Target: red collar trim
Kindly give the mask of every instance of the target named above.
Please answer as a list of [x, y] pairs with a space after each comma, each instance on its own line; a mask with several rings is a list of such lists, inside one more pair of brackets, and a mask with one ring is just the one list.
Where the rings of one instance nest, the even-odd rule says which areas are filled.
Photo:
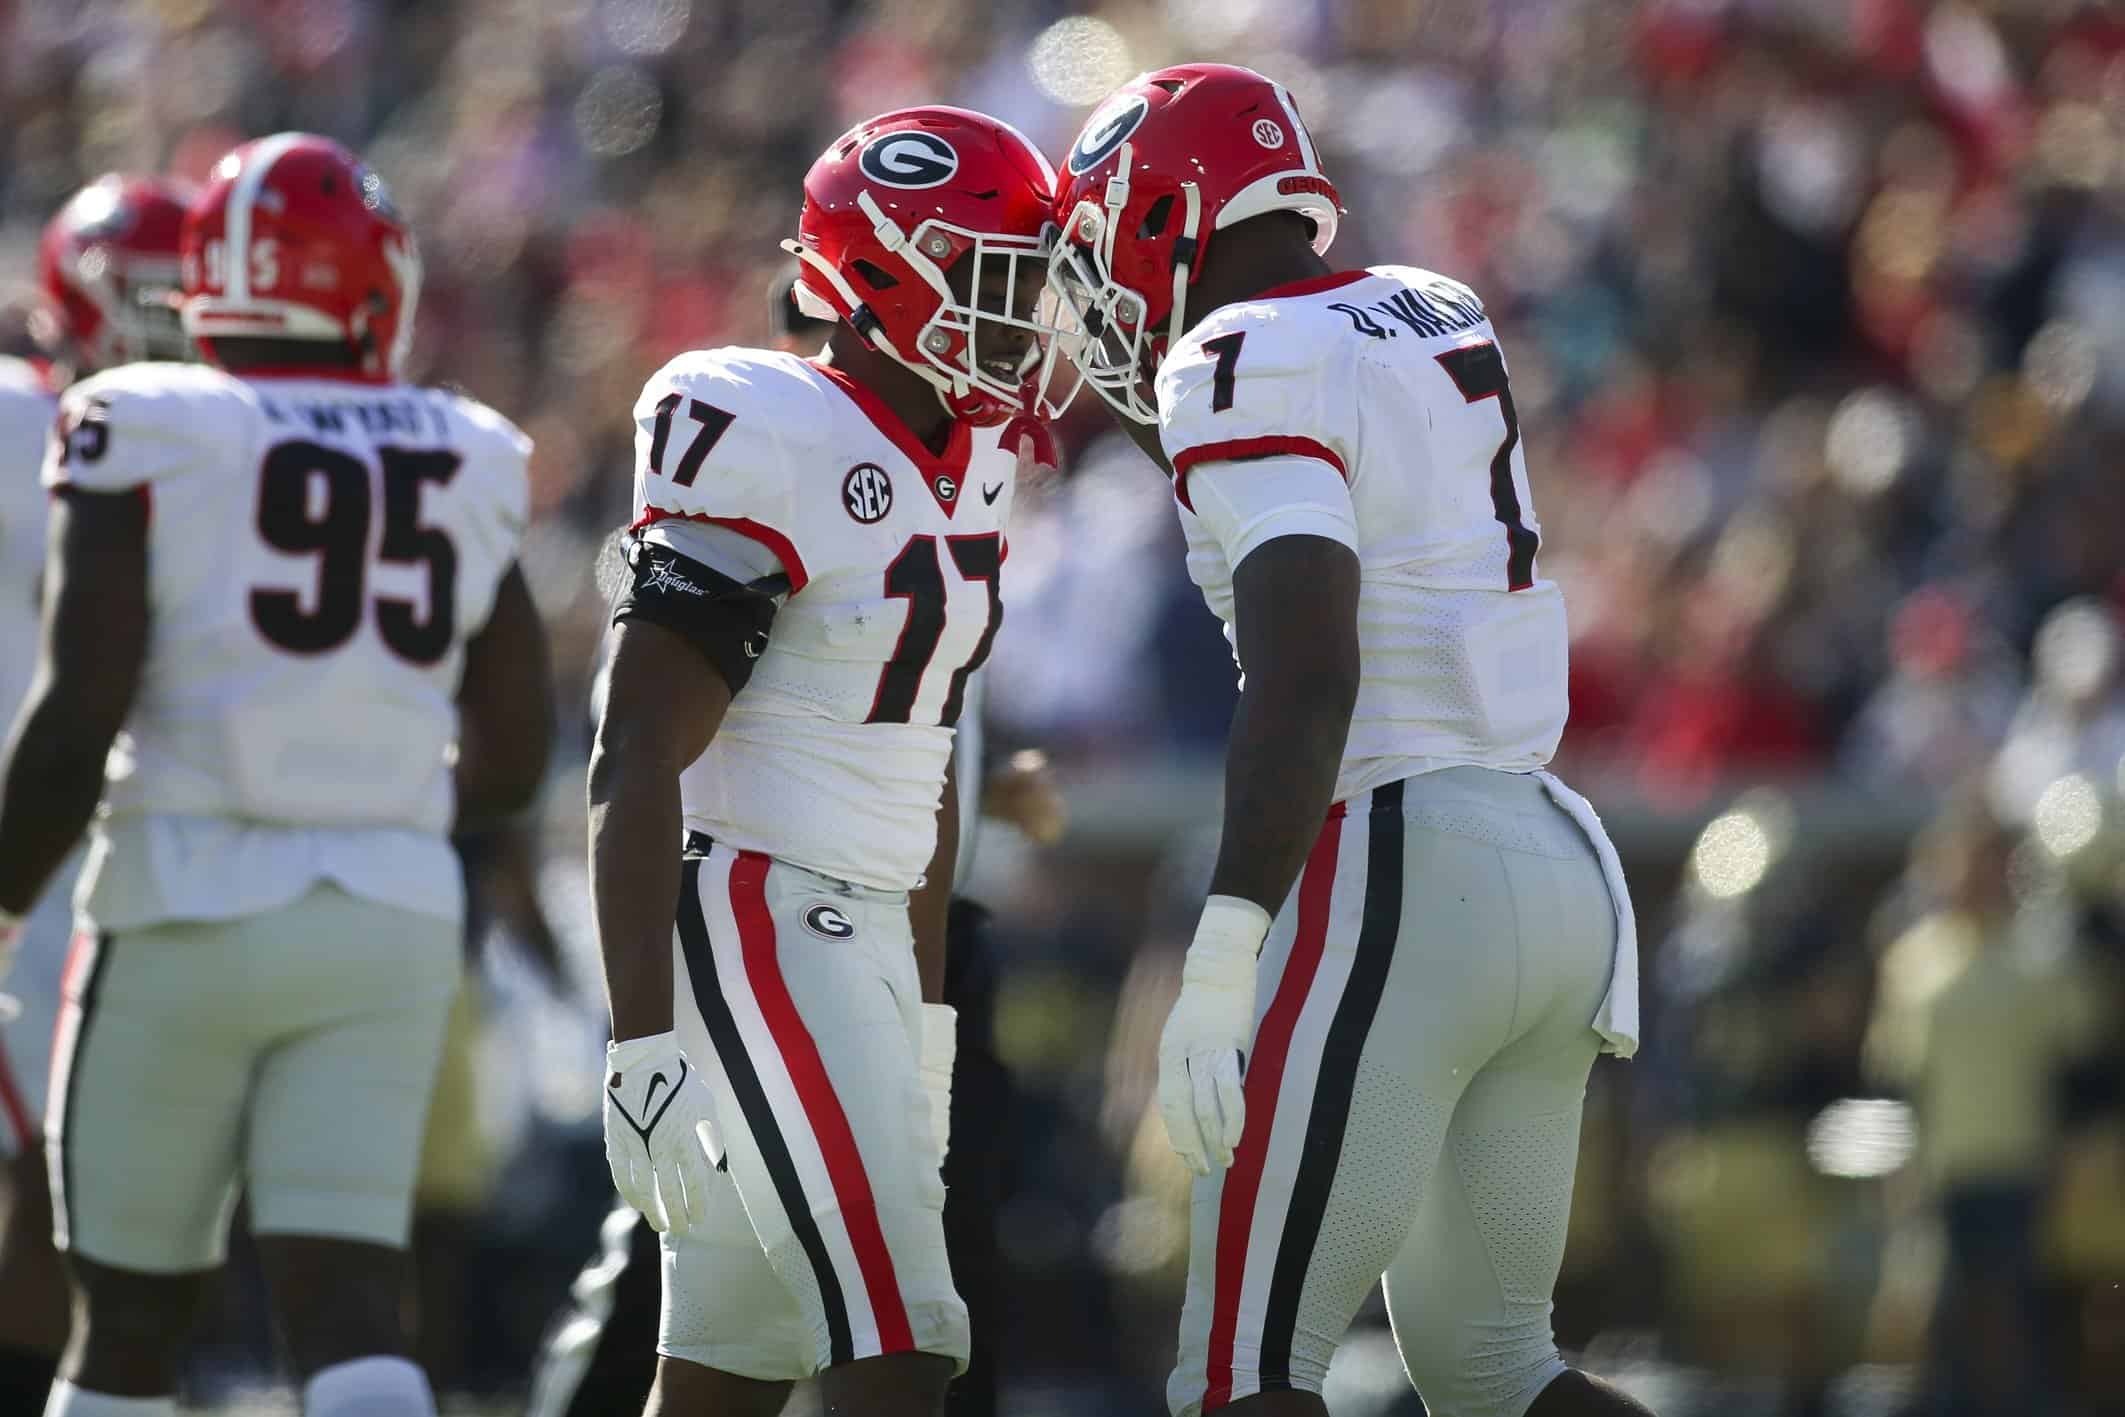
[[967, 465], [972, 451], [971, 427], [966, 421], [956, 419], [944, 454], [932, 453], [895, 412], [870, 389], [835, 367], [809, 358], [808, 363], [846, 394], [889, 441], [915, 466], [948, 519], [952, 517], [965, 490]]
[[1250, 298], [1256, 300], [1289, 298], [1325, 292], [1372, 277], [1370, 271], [1361, 269], [1334, 273], [1300, 280], [1273, 287]]

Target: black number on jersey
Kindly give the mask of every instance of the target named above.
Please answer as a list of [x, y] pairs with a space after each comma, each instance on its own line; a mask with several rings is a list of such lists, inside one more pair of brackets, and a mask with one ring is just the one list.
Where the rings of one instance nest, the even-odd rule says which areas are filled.
[[[867, 723], [907, 723], [947, 624], [947, 589], [935, 536], [914, 536], [886, 570], [886, 595], [909, 601], [908, 615], [893, 655], [882, 672]], [[952, 671], [950, 686], [938, 720], [940, 726], [953, 727], [962, 711], [966, 681], [987, 659], [1001, 618], [1000, 585], [1001, 533], [945, 537], [947, 549], [962, 580], [985, 583], [987, 590], [986, 624], [968, 660]]]
[[687, 404], [689, 416], [702, 427], [680, 458], [670, 480], [677, 486], [691, 486], [707, 456], [735, 420], [735, 415], [698, 400], [688, 400], [674, 391], [658, 401], [649, 464], [650, 473], [662, 475], [674, 415], [683, 403]]
[[1213, 353], [1216, 359], [1216, 365], [1213, 375], [1213, 394], [1211, 411], [1215, 413], [1228, 410], [1233, 406], [1236, 362], [1245, 338], [1246, 331], [1238, 331], [1204, 341], [1203, 348]]
[[1512, 456], [1519, 440], [1519, 425], [1506, 368], [1495, 343], [1486, 341], [1441, 353], [1435, 356], [1469, 404], [1496, 397], [1505, 427], [1504, 437], [1490, 462], [1490, 489], [1495, 517], [1506, 529], [1508, 548], [1507, 578], [1510, 592], [1532, 586], [1534, 563], [1539, 537], [1525, 524], [1513, 479]]
[[[289, 442], [272, 448], [262, 466], [256, 524], [262, 539], [279, 552], [317, 557], [315, 588], [309, 597], [294, 591], [254, 588], [248, 597], [253, 622], [267, 641], [294, 654], [319, 654], [340, 648], [356, 633], [366, 608], [367, 551], [373, 510], [369, 469], [349, 453], [307, 442]], [[420, 523], [422, 488], [430, 483], [448, 484], [461, 464], [458, 455], [450, 451], [378, 448], [385, 514], [378, 561], [428, 567], [425, 619], [410, 600], [376, 596], [377, 627], [385, 644], [399, 656], [422, 666], [440, 661], [455, 639], [456, 551], [447, 532]]]

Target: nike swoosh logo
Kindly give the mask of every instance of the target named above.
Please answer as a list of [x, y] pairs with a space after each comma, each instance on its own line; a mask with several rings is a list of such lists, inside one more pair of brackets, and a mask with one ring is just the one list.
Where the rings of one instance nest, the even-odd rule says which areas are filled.
[[[653, 1075], [645, 1094], [643, 1109], [647, 1117], [647, 1121], [639, 1121], [627, 1111], [616, 1095], [613, 1100], [616, 1108], [642, 1140], [646, 1148], [651, 1134], [676, 1099], [677, 1093], [688, 1075], [688, 1066], [683, 1060], [677, 1083], [671, 1083], [661, 1071]], [[651, 1112], [655, 1092], [660, 1084], [670, 1086], [662, 1106]]]
[[1003, 484], [998, 484], [993, 488], [985, 485], [982, 489], [985, 504], [993, 504], [1003, 489]]

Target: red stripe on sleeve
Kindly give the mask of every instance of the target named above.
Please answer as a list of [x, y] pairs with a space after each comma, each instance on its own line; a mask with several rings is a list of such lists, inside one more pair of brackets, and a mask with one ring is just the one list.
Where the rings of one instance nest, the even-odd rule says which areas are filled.
[[1284, 456], [1309, 457], [1328, 463], [1348, 482], [1348, 472], [1343, 459], [1332, 449], [1314, 439], [1296, 436], [1265, 436], [1210, 443], [1187, 449], [1171, 458], [1176, 498], [1192, 512], [1193, 508], [1186, 489], [1186, 477], [1191, 468], [1206, 462], [1245, 461]]
[[765, 897], [765, 880], [771, 861], [763, 852], [740, 852], [730, 871], [730, 892], [747, 979], [794, 1086], [824, 1160], [871, 1305], [884, 1354], [914, 1349], [911, 1327], [878, 1216], [875, 1200], [853, 1133], [814, 1040], [796, 1008], [778, 964], [775, 925]]
[[629, 531], [640, 531], [661, 522], [673, 520], [690, 521], [729, 529], [757, 542], [774, 554], [790, 578], [792, 595], [801, 590], [810, 578], [801, 557], [788, 537], [778, 530], [747, 518], [727, 518], [666, 510], [651, 506], [630, 526]]
[[[1200, 1411], [1207, 1414], [1232, 1402], [1234, 1349], [1253, 1218], [1290, 1043], [1323, 956], [1344, 814], [1332, 810], [1313, 848], [1301, 878], [1296, 936], [1274, 998], [1255, 1037], [1243, 1085], [1247, 1122], [1221, 1192], [1214, 1263], [1214, 1302], [1206, 1359], [1206, 1390]], [[1262, 1257], [1264, 1263], [1275, 1264], [1274, 1253]]]

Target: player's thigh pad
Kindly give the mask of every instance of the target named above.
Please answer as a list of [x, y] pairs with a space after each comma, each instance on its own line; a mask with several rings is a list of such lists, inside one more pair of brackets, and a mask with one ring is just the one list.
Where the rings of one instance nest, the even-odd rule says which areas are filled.
[[818, 1364], [813, 1325], [792, 1291], [769, 1262], [735, 1186], [726, 1172], [715, 1173], [704, 1219], [682, 1237], [660, 1236], [662, 1284], [657, 1351], [664, 1356], [755, 1380], [790, 1381], [812, 1375]]
[[347, 894], [327, 884], [285, 908], [245, 922], [258, 954], [278, 967], [262, 969], [260, 1010], [282, 1022], [256, 1066], [243, 1160], [252, 1229], [260, 1234], [295, 1234], [405, 1247], [425, 1125], [463, 962], [458, 924]]
[[79, 933], [69, 954], [57, 1028], [46, 1136], [57, 1246], [102, 1264], [149, 1273], [178, 1273], [216, 1267], [225, 1255], [227, 1223], [235, 1200], [242, 1122], [252, 1065], [264, 1033], [236, 987], [254, 960], [247, 935], [226, 925], [170, 925], [110, 934]]
[[1551, 1295], [1564, 1252], [1586, 1080], [1602, 1041], [1589, 1026], [1606, 992], [1612, 967], [1614, 924], [1608, 893], [1592, 850], [1560, 811], [1548, 818], [1531, 790], [1517, 819], [1530, 836], [1500, 852], [1519, 917], [1520, 979], [1506, 1041], [1474, 1074], [1455, 1106], [1445, 1145], [1406, 1245], [1385, 1276], [1389, 1310], [1407, 1370], [1435, 1417], [1519, 1417], [1563, 1368], [1550, 1327]]
[[917, 1067], [920, 993], [905, 898], [848, 886], [760, 855], [717, 847], [688, 855], [677, 933], [687, 988], [700, 1017], [681, 1022], [682, 1040], [697, 1028], [712, 1050], [724, 1160], [767, 1261], [794, 1300], [810, 1332], [811, 1370], [883, 1354], [916, 1350], [952, 1357], [963, 1370], [969, 1353], [968, 1317], [949, 1274], [942, 1222], [944, 1190]]
[[1477, 1071], [1512, 1038], [1521, 997], [1523, 915], [1529, 875], [1591, 852], [1530, 777], [1452, 769], [1391, 784], [1352, 799], [1324, 830], [1262, 953], [1257, 1027], [1246, 1065], [1247, 1121], [1233, 1168], [1197, 1182], [1179, 1361], [1169, 1385], [1169, 1407], [1187, 1417], [1263, 1390], [1319, 1390], [1336, 1347], [1367, 1293], [1404, 1246], [1428, 1195], [1457, 1104]]

